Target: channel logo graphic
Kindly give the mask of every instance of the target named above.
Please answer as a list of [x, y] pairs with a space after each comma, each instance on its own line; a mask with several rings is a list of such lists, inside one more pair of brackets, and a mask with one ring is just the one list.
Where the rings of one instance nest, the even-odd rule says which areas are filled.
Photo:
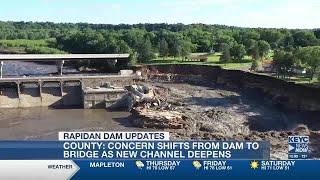
[[309, 142], [309, 136], [288, 136], [288, 158], [291, 159], [304, 159], [308, 158], [309, 148], [308, 146]]

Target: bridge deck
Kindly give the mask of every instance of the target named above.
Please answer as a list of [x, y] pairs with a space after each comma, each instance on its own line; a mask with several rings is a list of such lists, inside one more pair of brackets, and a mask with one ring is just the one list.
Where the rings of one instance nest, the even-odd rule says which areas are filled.
[[58, 71], [62, 76], [63, 65], [65, 60], [102, 60], [107, 61], [107, 60], [116, 62], [119, 60], [128, 60], [130, 54], [0, 54], [0, 78], [4, 77], [3, 76], [3, 67], [4, 61], [58, 61]]
[[0, 61], [45, 61], [74, 60], [86, 60], [90, 59], [95, 60], [101, 60], [116, 59], [118, 60], [125, 59], [129, 58], [130, 54], [18, 54], [20, 55], [14, 54], [1, 54], [0, 57]]
[[66, 81], [77, 81], [95, 79], [107, 79], [105, 80], [112, 79], [126, 79], [124, 78], [131, 79], [139, 79], [139, 77], [135, 75], [101, 75], [89, 76], [83, 75], [80, 75], [76, 76], [53, 76], [41, 77], [43, 76], [35, 77], [20, 77], [0, 78], [0, 83], [6, 83], [25, 82], [47, 82]]

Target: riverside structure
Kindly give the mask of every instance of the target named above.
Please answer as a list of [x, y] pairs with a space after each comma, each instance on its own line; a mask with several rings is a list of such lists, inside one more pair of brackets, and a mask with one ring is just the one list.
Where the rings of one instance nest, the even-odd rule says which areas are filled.
[[[126, 64], [129, 60], [129, 54], [23, 54], [19, 55], [15, 54], [1, 54], [0, 57], [1, 64], [0, 71], [0, 108], [35, 107], [42, 107], [81, 106], [84, 108], [105, 108], [105, 102], [111, 103], [121, 97], [122, 94], [126, 93], [123, 87], [132, 84], [134, 80], [138, 78], [134, 73], [121, 70], [119, 73], [111, 74], [103, 74], [93, 75], [87, 74], [63, 75], [63, 67], [64, 61], [93, 60], [106, 61], [114, 66]], [[5, 77], [3, 75], [3, 67], [6, 61], [55, 61], [58, 67], [59, 75], [52, 75], [33, 77], [29, 76]]]

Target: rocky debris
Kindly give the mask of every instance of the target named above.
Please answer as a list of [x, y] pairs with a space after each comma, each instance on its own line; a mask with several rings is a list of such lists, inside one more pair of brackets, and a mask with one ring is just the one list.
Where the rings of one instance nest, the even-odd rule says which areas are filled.
[[210, 121], [230, 121], [233, 117], [230, 113], [225, 110], [221, 108], [214, 108], [209, 110], [208, 110], [204, 112], [204, 116], [205, 114], [209, 119], [210, 117]]
[[251, 133], [249, 128], [245, 123], [245, 119], [243, 115], [236, 115], [233, 111], [226, 108], [217, 107], [213, 107], [209, 109], [199, 113], [198, 117], [193, 117], [198, 119], [198, 130], [201, 131], [209, 133], [219, 133], [224, 134], [225, 137], [231, 137], [235, 134], [247, 134]]
[[176, 111], [161, 110], [157, 109], [158, 110], [140, 107], [136, 107], [131, 110], [132, 114], [136, 117], [133, 121], [133, 124], [138, 127], [149, 128], [157, 128], [164, 129], [162, 128], [177, 129], [181, 129], [186, 127], [187, 126], [186, 117], [182, 114]]
[[[243, 92], [236, 89], [225, 88], [225, 86], [218, 85], [205, 82], [201, 77], [180, 75], [178, 76], [168, 74], [158, 76], [154, 75], [150, 78], [147, 87], [148, 90], [153, 92], [153, 97], [147, 101], [141, 101], [140, 97], [133, 103], [131, 112], [135, 115], [132, 121], [135, 126], [147, 128], [158, 128], [170, 132], [170, 139], [175, 140], [238, 140], [259, 141], [264, 140], [270, 142], [271, 152], [271, 159], [288, 159], [288, 136], [293, 135], [306, 135], [310, 137], [310, 142], [309, 146], [311, 151], [310, 158], [320, 158], [320, 132], [318, 126], [312, 126], [312, 130], [308, 124], [298, 125], [302, 122], [300, 117], [305, 118], [301, 113], [282, 112], [271, 103], [265, 102], [265, 98], [254, 92]], [[318, 112], [310, 118], [317, 120]]]
[[153, 89], [152, 90], [149, 86], [141, 84], [137, 84], [128, 86], [125, 87], [128, 92], [120, 99], [111, 105], [108, 109], [122, 109], [126, 108], [130, 111], [133, 107], [138, 106], [142, 104], [148, 103], [155, 104], [159, 103], [159, 100], [156, 99], [155, 96]]
[[166, 128], [173, 129], [181, 129], [187, 127], [186, 117], [181, 113], [176, 111], [172, 108], [171, 104], [166, 101], [168, 100], [157, 94], [162, 93], [161, 90], [155, 90], [147, 85], [141, 84], [135, 85], [127, 86], [128, 93], [119, 100], [114, 104], [113, 103], [113, 108], [119, 108], [124, 107], [129, 109], [134, 117], [132, 122], [134, 126], [145, 128], [158, 128], [162, 129]]

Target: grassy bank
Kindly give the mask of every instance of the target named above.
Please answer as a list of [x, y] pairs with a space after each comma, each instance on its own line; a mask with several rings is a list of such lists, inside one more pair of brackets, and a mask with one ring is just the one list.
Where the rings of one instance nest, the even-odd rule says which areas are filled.
[[[183, 62], [182, 57], [172, 57], [160, 58], [156, 58], [152, 60], [145, 64], [155, 64], [153, 65], [162, 64], [188, 64], [201, 65], [205, 65], [220, 66], [220, 67], [225, 69], [242, 70], [247, 71], [250, 69], [252, 62], [252, 58], [249, 56], [245, 56], [243, 60], [239, 62], [222, 63], [219, 60], [221, 54], [220, 53], [217, 53], [210, 55], [207, 62], [193, 61], [194, 62], [188, 61], [184, 61]], [[320, 81], [316, 78], [312, 79], [311, 81], [308, 77], [296, 75], [284, 80], [295, 83], [300, 84], [315, 86], [319, 86], [320, 85]], [[273, 73], [263, 72], [265, 73], [256, 73], [274, 77], [277, 78], [275, 74]], [[272, 58], [272, 55], [267, 56]]]
[[46, 39], [34, 40], [20, 39], [16, 39], [14, 40], [0, 40], [0, 51], [4, 53], [18, 53], [37, 54], [56, 54], [67, 53], [65, 52], [60, 50], [56, 48], [55, 49], [56, 43], [55, 39]]
[[145, 64], [187, 64], [204, 65], [221, 66], [222, 68], [229, 69], [235, 69], [248, 70], [251, 66], [252, 58], [248, 56], [244, 56], [246, 57], [240, 62], [221, 63], [219, 60], [221, 54], [220, 53], [216, 53], [209, 56], [207, 61], [206, 62], [194, 61], [186, 61], [182, 60], [182, 57], [169, 57], [161, 58], [159, 57], [155, 59], [151, 60], [147, 63]]

